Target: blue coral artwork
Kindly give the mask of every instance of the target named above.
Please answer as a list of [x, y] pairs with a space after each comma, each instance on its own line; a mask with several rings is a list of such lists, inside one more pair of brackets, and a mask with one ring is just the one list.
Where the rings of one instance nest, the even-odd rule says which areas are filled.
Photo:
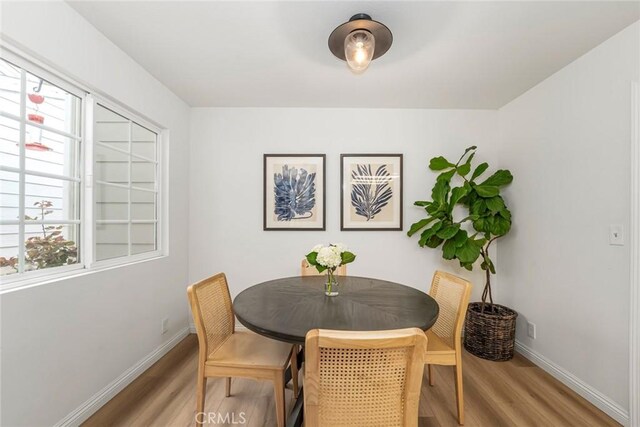
[[316, 173], [310, 173], [303, 168], [297, 168], [284, 163], [281, 172], [274, 173], [274, 189], [275, 205], [274, 212], [277, 216], [277, 221], [288, 221], [311, 218], [313, 215], [313, 210], [316, 204], [315, 198], [316, 188], [315, 181]]
[[374, 219], [390, 201], [393, 196], [393, 191], [390, 185], [392, 178], [388, 170], [389, 166], [385, 164], [374, 167], [376, 173], [372, 173], [372, 164], [357, 164], [355, 170], [351, 171], [352, 180], [351, 203], [355, 210], [356, 215], [362, 216], [368, 221]]
[[325, 230], [324, 187], [325, 155], [303, 155], [269, 154], [264, 156], [264, 207], [263, 230]]
[[342, 192], [341, 203], [341, 230], [377, 230], [398, 231], [402, 229], [402, 154], [342, 154], [341, 159], [342, 164], [341, 169]]

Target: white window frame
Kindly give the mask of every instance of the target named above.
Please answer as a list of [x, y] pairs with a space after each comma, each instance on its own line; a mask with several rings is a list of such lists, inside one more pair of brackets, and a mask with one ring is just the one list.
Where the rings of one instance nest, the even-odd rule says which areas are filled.
[[[19, 220], [2, 220], [3, 225], [19, 225], [18, 246], [18, 261], [24, 261], [25, 255], [25, 237], [24, 230], [25, 202], [25, 186], [26, 174], [30, 175], [78, 183], [78, 200], [79, 218], [72, 220], [43, 220], [36, 223], [55, 225], [77, 225], [79, 234], [78, 245], [78, 262], [70, 265], [28, 271], [24, 272], [24, 263], [20, 262], [17, 273], [0, 277], [0, 291], [18, 286], [25, 282], [65, 274], [84, 269], [86, 265], [84, 258], [85, 249], [83, 219], [82, 213], [84, 204], [82, 190], [84, 174], [83, 172], [86, 125], [84, 118], [86, 91], [66, 81], [59, 78], [48, 70], [29, 61], [9, 51], [3, 50], [2, 55], [3, 59], [21, 68], [21, 94], [20, 117], [0, 110], [0, 116], [16, 121], [20, 125], [19, 146], [19, 168], [0, 165], [0, 170], [8, 172], [17, 173], [19, 177]], [[22, 97], [22, 93], [26, 93], [26, 74], [32, 74], [78, 97], [81, 103], [79, 130], [79, 136], [66, 133], [39, 123], [29, 122], [26, 117], [26, 100]], [[35, 171], [26, 171], [26, 153], [25, 138], [27, 125], [55, 133], [77, 141], [79, 153], [76, 176], [72, 177]]]
[[[87, 137], [89, 147], [85, 157], [86, 187], [90, 195], [90, 202], [85, 205], [86, 227], [91, 227], [84, 233], [90, 241], [90, 249], [88, 255], [87, 265], [92, 268], [110, 267], [159, 257], [164, 255], [163, 237], [164, 233], [163, 224], [163, 177], [162, 173], [164, 168], [163, 157], [163, 130], [136, 114], [111, 102], [103, 97], [95, 94], [88, 94], [86, 104], [86, 121], [87, 125], [91, 124]], [[95, 139], [94, 112], [98, 104], [151, 131], [156, 134], [156, 148], [155, 171], [156, 217], [155, 221], [145, 220], [131, 220], [129, 212], [129, 219], [119, 221], [109, 220], [104, 222], [114, 224], [119, 223], [128, 225], [128, 255], [97, 261], [96, 256], [96, 243], [94, 239], [96, 235], [98, 222], [95, 218], [95, 189], [97, 184], [137, 190], [147, 191], [148, 190], [129, 186], [115, 185], [111, 183], [96, 181], [94, 177], [94, 167], [95, 163], [94, 148], [96, 143]], [[132, 240], [131, 225], [138, 223], [155, 223], [156, 250], [138, 254], [131, 255]], [[128, 156], [141, 158], [147, 162], [152, 160], [131, 153], [131, 147]], [[128, 209], [131, 209], [130, 191]], [[131, 126], [130, 124], [129, 135], [131, 146]], [[131, 180], [131, 170], [128, 176]]]
[[[109, 100], [97, 90], [80, 83], [45, 63], [27, 54], [4, 40], [0, 40], [1, 57], [10, 62], [81, 98], [81, 112], [80, 133], [81, 137], [80, 156], [78, 175], [80, 179], [79, 188], [80, 220], [79, 259], [77, 264], [0, 276], [0, 294], [28, 288], [104, 270], [128, 265], [167, 256], [168, 252], [166, 245], [168, 230], [165, 220], [167, 187], [164, 181], [164, 174], [167, 169], [164, 151], [169, 138], [169, 130], [147, 119], [115, 101]], [[140, 254], [126, 256], [95, 262], [95, 249], [94, 240], [96, 229], [93, 213], [95, 205], [93, 175], [93, 148], [94, 138], [93, 112], [96, 102], [155, 132], [157, 136], [156, 145], [156, 250]]]

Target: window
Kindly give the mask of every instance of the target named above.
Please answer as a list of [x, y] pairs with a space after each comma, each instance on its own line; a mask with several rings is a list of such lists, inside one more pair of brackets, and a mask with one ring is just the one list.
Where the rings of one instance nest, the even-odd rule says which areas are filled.
[[22, 278], [36, 278], [82, 268], [117, 265], [161, 255], [160, 210], [161, 135], [159, 129], [138, 116], [95, 95], [90, 94], [9, 52], [4, 52], [0, 62], [0, 281], [3, 289], [20, 286]]
[[157, 228], [158, 195], [157, 184], [157, 133], [99, 103], [94, 107], [94, 156], [95, 208], [95, 260], [100, 261], [153, 252], [158, 249]]
[[41, 75], [33, 74], [7, 61], [0, 59], [0, 192], [0, 276], [14, 275], [38, 270], [77, 264], [81, 261], [80, 219], [81, 111], [82, 99], [78, 95], [48, 82]]

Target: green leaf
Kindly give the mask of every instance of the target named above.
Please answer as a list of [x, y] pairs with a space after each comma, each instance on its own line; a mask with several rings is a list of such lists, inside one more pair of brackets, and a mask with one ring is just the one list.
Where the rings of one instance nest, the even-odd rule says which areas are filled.
[[480, 248], [482, 248], [487, 241], [487, 239], [483, 238], [479, 238], [481, 239], [470, 239], [473, 243], [474, 244]]
[[486, 218], [482, 217], [480, 218], [479, 218], [475, 221], [473, 221], [473, 226], [475, 230], [479, 232], [483, 232], [487, 231], [487, 223]]
[[439, 246], [443, 241], [444, 240], [440, 238], [435, 235], [432, 235], [426, 242], [426, 246], [430, 247], [431, 248], [435, 248]]
[[450, 204], [452, 207], [460, 201], [460, 199], [466, 195], [468, 191], [466, 187], [462, 186], [464, 187], [456, 187], [451, 190], [451, 193]]
[[488, 163], [484, 162], [485, 163], [482, 163], [476, 167], [472, 175], [470, 180], [472, 181], [476, 178], [482, 174], [487, 170], [489, 166]]
[[454, 241], [456, 247], [462, 246], [467, 240], [468, 239], [468, 235], [466, 231], [467, 230], [464, 230], [460, 229], [453, 238], [452, 240]]
[[314, 266], [317, 265], [317, 259], [316, 261], [317, 256], [317, 252], [311, 252], [305, 256], [309, 264]]
[[487, 257], [485, 257], [483, 262], [481, 264], [481, 268], [486, 271], [487, 270], [489, 270], [492, 274], [496, 274], [495, 267], [492, 261]]
[[446, 240], [443, 246], [443, 258], [449, 260], [454, 259], [456, 252], [456, 245], [454, 240]]
[[450, 187], [448, 181], [441, 180], [437, 180], [432, 190], [432, 198], [434, 202], [438, 205], [442, 205], [446, 203], [446, 199], [448, 195]]
[[[471, 164], [469, 163], [465, 163], [457, 168], [457, 173], [462, 176], [463, 176], [467, 175], [470, 171], [471, 167]], [[473, 155], [470, 157], [471, 158]]]
[[510, 230], [511, 226], [511, 222], [505, 219], [500, 216], [494, 216], [493, 219], [493, 223], [490, 228], [491, 234], [498, 236], [502, 236], [506, 234]]
[[414, 204], [416, 206], [418, 206], [425, 207], [430, 205], [434, 202], [430, 201], [415, 201]]
[[513, 181], [513, 177], [510, 171], [506, 170], [498, 170], [490, 177], [479, 185], [486, 186], [494, 186], [498, 187], [509, 184]]
[[456, 170], [454, 169], [451, 170], [446, 172], [444, 172], [437, 176], [437, 181], [443, 181], [449, 183], [455, 174]]
[[439, 230], [436, 234], [439, 237], [446, 240], [449, 239], [453, 238], [457, 233], [460, 228], [460, 224], [453, 224], [445, 227]]
[[435, 235], [440, 228], [441, 228], [443, 224], [442, 221], [439, 221], [435, 223], [428, 229], [423, 231], [421, 235], [421, 237], [418, 243], [422, 247], [427, 243], [428, 239]]
[[496, 274], [496, 272], [495, 267], [493, 262], [487, 257], [486, 259], [488, 263], [489, 269], [492, 274]]
[[486, 203], [484, 199], [477, 199], [471, 206], [470, 213], [472, 214], [479, 215], [484, 214], [487, 208]]
[[413, 224], [412, 225], [407, 233], [408, 236], [411, 236], [434, 220], [436, 218], [430, 217], [421, 220]]
[[496, 213], [505, 208], [504, 200], [499, 196], [497, 196], [492, 198], [486, 199], [486, 207], [494, 213]]
[[[462, 176], [465, 176], [470, 172], [471, 168], [471, 163], [475, 155], [474, 151], [468, 158], [465, 163], [457, 168], [457, 173]], [[469, 150], [474, 149], [476, 148], [474, 147], [470, 147], [465, 151], [465, 155]]]
[[475, 244], [470, 238], [461, 246], [456, 248], [456, 256], [460, 261], [462, 263], [471, 263], [475, 262], [480, 255], [480, 247]]
[[499, 193], [499, 188], [496, 186], [485, 185], [483, 182], [483, 184], [475, 186], [475, 190], [480, 197], [487, 198], [494, 197], [498, 195]]
[[431, 204], [425, 207], [425, 211], [431, 215], [435, 215], [439, 210], [441, 205], [434, 203]]
[[354, 261], [356, 257], [356, 255], [351, 252], [347, 251], [343, 252], [342, 252], [341, 256], [342, 264], [346, 264], [350, 263]]
[[464, 157], [464, 155], [466, 155], [469, 151], [476, 150], [477, 148], [477, 146], [471, 146], [467, 148], [466, 148], [464, 152], [462, 157]]
[[511, 221], [511, 213], [508, 209], [504, 208], [499, 213], [500, 216], [505, 219]]
[[455, 166], [455, 165], [451, 163], [443, 157], [439, 156], [440, 157], [435, 157], [430, 160], [429, 168], [435, 171], [442, 170]]

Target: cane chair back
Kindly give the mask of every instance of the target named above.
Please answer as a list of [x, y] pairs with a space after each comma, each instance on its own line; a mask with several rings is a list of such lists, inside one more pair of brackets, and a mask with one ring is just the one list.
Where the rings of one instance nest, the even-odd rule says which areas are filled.
[[417, 426], [419, 401], [427, 339], [423, 331], [416, 328], [398, 330], [357, 332], [353, 331], [312, 330], [306, 335], [305, 405], [305, 423], [307, 427], [362, 426]]
[[431, 330], [448, 345], [452, 348], [459, 350], [461, 341], [461, 333], [472, 287], [470, 282], [454, 275], [440, 271], [436, 271], [433, 277], [431, 288], [429, 294], [437, 301], [439, 308], [439, 314], [436, 323], [432, 326]]
[[224, 273], [220, 273], [189, 287], [188, 292], [200, 347], [206, 357], [210, 355], [234, 332], [235, 320], [226, 277]]
[[[199, 344], [198, 370], [196, 389], [196, 414], [202, 414], [204, 410], [207, 378], [214, 377], [225, 377], [225, 397], [231, 396], [231, 377], [237, 377], [271, 381], [273, 383], [277, 427], [285, 427], [286, 414], [284, 374], [290, 359], [294, 393], [298, 393], [297, 377], [298, 373], [296, 359], [292, 353], [292, 345], [270, 339], [248, 331], [235, 332], [235, 319], [225, 273], [220, 273], [187, 288], [187, 292], [196, 328]], [[205, 417], [196, 417], [196, 425], [203, 425]]]

